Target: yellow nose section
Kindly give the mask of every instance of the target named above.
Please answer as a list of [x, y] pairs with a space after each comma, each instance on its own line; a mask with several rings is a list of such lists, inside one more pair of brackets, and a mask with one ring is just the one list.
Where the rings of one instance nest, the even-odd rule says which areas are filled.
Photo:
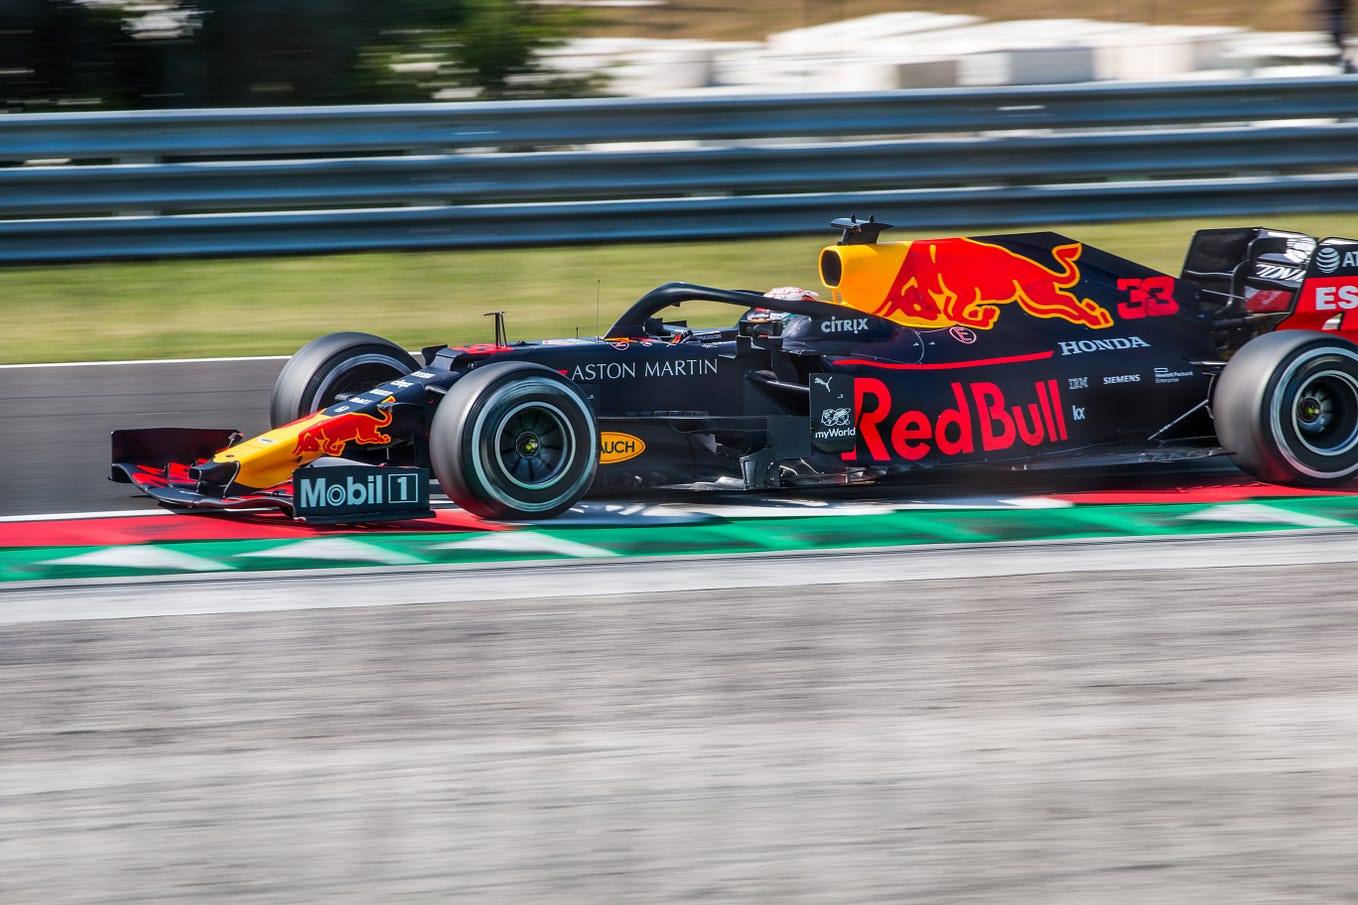
[[[287, 482], [295, 469], [324, 456], [341, 456], [348, 445], [379, 446], [392, 443], [392, 435], [386, 431], [392, 421], [391, 411], [383, 408], [376, 413], [365, 411], [348, 411], [332, 414], [323, 411], [267, 432], [217, 453], [213, 457], [214, 462], [239, 462], [235, 484], [254, 489], [265, 489]], [[394, 402], [394, 397], [388, 397], [384, 402]]]

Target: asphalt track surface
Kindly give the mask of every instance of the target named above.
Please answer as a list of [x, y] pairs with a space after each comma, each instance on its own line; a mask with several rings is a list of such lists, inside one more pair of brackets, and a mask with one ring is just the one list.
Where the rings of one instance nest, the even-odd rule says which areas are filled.
[[[443, 570], [222, 581], [107, 582], [84, 589], [0, 589], [5, 730], [0, 736], [0, 903], [712, 902], [717, 903], [1353, 903], [1358, 882], [1358, 629], [1352, 580], [1358, 545], [1352, 533], [1268, 537], [945, 551], [701, 563], [578, 564], [524, 573]], [[120, 425], [189, 424], [198, 409], [256, 419], [220, 425], [259, 429], [276, 361], [256, 377], [191, 377], [163, 365], [136, 379], [110, 370], [62, 376], [67, 394], [0, 368], [4, 514], [40, 510], [48, 487], [68, 511], [141, 506], [104, 478], [104, 447], [69, 440]], [[32, 465], [31, 479], [14, 482], [13, 463]]]
[[[1209, 567], [1218, 539], [1110, 546], [1116, 557], [1100, 563], [1090, 544], [1026, 551], [1031, 575], [881, 581], [890, 557], [811, 559], [801, 587], [789, 562], [780, 588], [721, 586], [652, 594], [645, 567], [613, 576], [613, 593], [552, 594], [572, 579], [556, 572], [490, 601], [441, 571], [406, 576], [385, 596], [379, 576], [296, 579], [238, 587], [222, 613], [138, 616], [191, 594], [185, 581], [104, 586], [101, 595], [129, 606], [123, 618], [65, 619], [62, 591], [0, 592], [0, 606], [46, 604], [5, 627], [0, 653], [7, 716], [0, 780], [0, 901], [58, 903], [684, 902], [759, 903], [1343, 903], [1358, 889], [1358, 631], [1350, 579], [1358, 551], [1352, 534], [1269, 539], [1273, 560], [1313, 553], [1306, 565]], [[303, 594], [333, 596], [330, 609], [239, 612]], [[1192, 555], [1200, 568], [1159, 570]]]
[[108, 482], [109, 432], [119, 428], [176, 426], [181, 427], [239, 428], [252, 435], [268, 428], [269, 393], [285, 359], [246, 359], [242, 360], [46, 366], [0, 366], [0, 516], [64, 512], [85, 512], [156, 508], [150, 500], [133, 496], [128, 485]]

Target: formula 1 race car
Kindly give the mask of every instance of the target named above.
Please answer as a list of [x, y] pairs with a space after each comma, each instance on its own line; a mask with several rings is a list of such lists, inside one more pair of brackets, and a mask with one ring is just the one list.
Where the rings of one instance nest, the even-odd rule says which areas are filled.
[[[965, 464], [1023, 468], [1153, 462], [1224, 454], [1260, 481], [1333, 486], [1358, 475], [1358, 345], [1358, 242], [1257, 227], [1199, 230], [1178, 279], [1049, 232], [897, 242], [878, 241], [888, 224], [849, 218], [833, 222], [842, 239], [820, 252], [819, 269], [828, 297], [794, 288], [761, 294], [671, 282], [644, 295], [601, 338], [506, 342], [499, 319], [493, 344], [424, 348], [422, 364], [394, 343], [363, 333], [334, 333], [307, 344], [283, 366], [272, 395], [270, 431], [247, 440], [234, 431], [161, 428], [113, 432], [111, 474], [171, 507], [276, 508], [303, 520], [355, 522], [428, 515], [429, 472], [452, 501], [475, 514], [495, 519], [542, 519], [564, 512], [592, 488], [700, 487], [769, 488], [878, 480], [907, 470]], [[730, 327], [698, 330], [659, 315], [694, 300], [727, 304], [739, 311]]]

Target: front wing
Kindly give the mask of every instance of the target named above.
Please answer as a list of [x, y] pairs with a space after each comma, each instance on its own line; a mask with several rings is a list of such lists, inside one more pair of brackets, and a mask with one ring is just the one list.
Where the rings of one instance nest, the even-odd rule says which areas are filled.
[[293, 472], [291, 480], [267, 489], [233, 494], [205, 484], [192, 470], [241, 436], [237, 431], [169, 428], [115, 431], [112, 436], [110, 481], [130, 484], [165, 507], [178, 510], [195, 509], [214, 511], [279, 511], [291, 519], [312, 524], [368, 522], [434, 517], [429, 501], [429, 472], [424, 468], [376, 466], [333, 457], [323, 458]]

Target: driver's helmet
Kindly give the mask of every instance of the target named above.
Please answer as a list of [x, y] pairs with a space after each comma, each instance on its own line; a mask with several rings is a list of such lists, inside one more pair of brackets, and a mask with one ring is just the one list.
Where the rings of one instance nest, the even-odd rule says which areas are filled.
[[774, 288], [764, 293], [764, 297], [772, 299], [790, 301], [819, 301], [818, 293], [800, 288], [787, 286]]
[[[820, 301], [817, 292], [789, 286], [773, 288], [762, 294], [766, 298], [784, 301]], [[796, 316], [789, 312], [756, 307], [746, 313], [745, 319], [752, 322], [780, 322]]]

